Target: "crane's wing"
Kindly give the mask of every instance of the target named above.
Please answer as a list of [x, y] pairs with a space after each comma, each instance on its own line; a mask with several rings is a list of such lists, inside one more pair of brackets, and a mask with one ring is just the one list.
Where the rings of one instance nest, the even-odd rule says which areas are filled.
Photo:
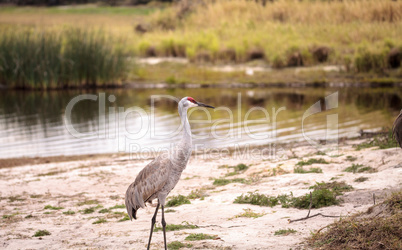
[[126, 192], [125, 201], [127, 211], [131, 220], [132, 218], [136, 219], [136, 212], [140, 207], [143, 208], [145, 207], [145, 202], [149, 200], [153, 195], [160, 191], [167, 181], [169, 176], [169, 171], [171, 162], [170, 159], [162, 157], [157, 157], [142, 170], [140, 172], [137, 176], [135, 180], [128, 188]]
[[402, 109], [400, 113], [398, 116], [395, 120], [393, 126], [393, 135], [396, 140], [399, 144], [402, 149]]

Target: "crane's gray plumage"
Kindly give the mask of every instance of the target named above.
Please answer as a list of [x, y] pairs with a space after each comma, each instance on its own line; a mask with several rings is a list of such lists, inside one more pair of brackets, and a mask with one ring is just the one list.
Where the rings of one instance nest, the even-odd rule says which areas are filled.
[[153, 202], [151, 201], [157, 198], [158, 202], [152, 221], [152, 225], [148, 245], [148, 250], [150, 245], [155, 220], [159, 206], [162, 208], [162, 222], [165, 247], [166, 250], [166, 239], [164, 213], [164, 209], [166, 198], [169, 193], [179, 181], [182, 171], [184, 170], [191, 155], [192, 149], [191, 129], [188, 121], [187, 114], [188, 108], [198, 106], [212, 108], [214, 107], [195, 101], [192, 97], [185, 97], [179, 102], [178, 107], [179, 113], [184, 130], [182, 138], [169, 153], [160, 155], [157, 157], [143, 169], [140, 172], [133, 183], [127, 188], [125, 199], [126, 208], [130, 219], [137, 218], [136, 213], [139, 208], [144, 208], [146, 202]]
[[400, 113], [398, 116], [395, 120], [393, 126], [393, 135], [395, 139], [398, 143], [401, 148], [402, 148], [402, 109]]

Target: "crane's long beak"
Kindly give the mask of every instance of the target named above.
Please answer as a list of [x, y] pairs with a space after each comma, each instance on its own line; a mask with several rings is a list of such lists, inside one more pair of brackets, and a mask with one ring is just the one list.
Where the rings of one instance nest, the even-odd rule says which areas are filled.
[[199, 102], [197, 102], [198, 106], [210, 108], [215, 109], [215, 107], [209, 105]]

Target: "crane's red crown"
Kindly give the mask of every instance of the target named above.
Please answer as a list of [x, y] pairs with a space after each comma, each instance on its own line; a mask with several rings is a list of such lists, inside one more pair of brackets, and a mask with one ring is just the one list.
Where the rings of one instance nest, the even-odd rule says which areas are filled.
[[187, 97], [187, 100], [195, 104], [197, 104], [197, 102], [191, 97]]

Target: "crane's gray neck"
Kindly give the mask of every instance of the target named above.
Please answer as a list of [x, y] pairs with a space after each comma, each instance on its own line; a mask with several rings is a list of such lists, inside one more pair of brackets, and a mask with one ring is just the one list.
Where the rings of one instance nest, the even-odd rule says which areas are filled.
[[183, 126], [183, 134], [182, 141], [184, 141], [186, 143], [192, 144], [192, 135], [190, 125], [188, 120], [187, 113], [188, 108], [186, 107], [182, 107], [180, 104], [179, 109], [179, 114], [181, 118], [181, 123]]

